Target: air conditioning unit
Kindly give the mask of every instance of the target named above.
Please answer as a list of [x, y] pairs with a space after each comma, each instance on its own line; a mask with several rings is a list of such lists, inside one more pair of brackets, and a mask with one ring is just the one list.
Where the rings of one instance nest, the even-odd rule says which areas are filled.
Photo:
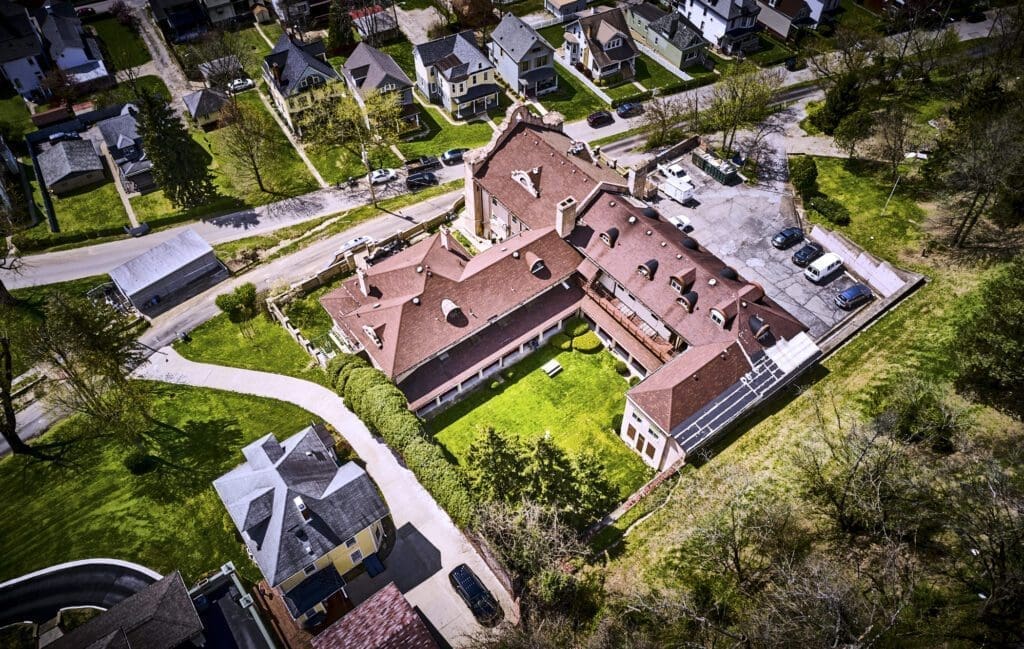
[[254, 602], [252, 594], [246, 594], [239, 599], [238, 603], [240, 607], [245, 608], [252, 606]]
[[225, 575], [229, 575], [235, 571], [235, 567], [233, 562], [229, 561], [221, 566], [221, 573]]

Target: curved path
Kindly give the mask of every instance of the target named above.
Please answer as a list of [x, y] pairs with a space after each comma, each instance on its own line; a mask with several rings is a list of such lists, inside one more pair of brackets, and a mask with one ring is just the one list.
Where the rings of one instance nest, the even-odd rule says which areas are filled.
[[[373, 436], [360, 419], [347, 409], [340, 397], [325, 387], [299, 379], [275, 374], [193, 362], [185, 359], [172, 348], [165, 347], [135, 372], [138, 378], [230, 391], [286, 401], [303, 408], [329, 423], [342, 434], [365, 464], [366, 469], [384, 495], [396, 528], [412, 527], [440, 556], [440, 568], [419, 584], [404, 592], [410, 603], [421, 610], [439, 632], [454, 646], [465, 645], [469, 637], [479, 633], [481, 628], [448, 583], [448, 572], [459, 564], [467, 563], [499, 600], [507, 618], [517, 622], [516, 608], [510, 596], [474, 548], [446, 513], [382, 440]], [[397, 545], [389, 560], [394, 562], [403, 549]], [[294, 431], [272, 431], [283, 437]]]
[[112, 559], [90, 559], [56, 565], [0, 584], [0, 628], [13, 624], [29, 622], [42, 623], [53, 618], [61, 609], [79, 607], [92, 607], [106, 609], [133, 595], [161, 578], [160, 574], [138, 564]]

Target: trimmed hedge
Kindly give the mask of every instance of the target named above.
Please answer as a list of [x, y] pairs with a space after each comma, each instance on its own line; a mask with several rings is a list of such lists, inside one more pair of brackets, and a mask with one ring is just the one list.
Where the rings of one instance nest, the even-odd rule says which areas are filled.
[[617, 373], [623, 376], [629, 375], [629, 370], [628, 365], [624, 362], [620, 360], [616, 360], [614, 367]]
[[579, 317], [574, 317], [566, 322], [564, 332], [568, 337], [573, 338], [586, 334], [589, 330], [589, 326], [586, 321]]
[[675, 83], [669, 84], [658, 88], [657, 94], [660, 96], [670, 95], [711, 84], [719, 80], [717, 75], [710, 74], [704, 76], [693, 78], [687, 81], [681, 80]]
[[588, 331], [584, 335], [574, 338], [572, 342], [572, 348], [585, 354], [596, 353], [602, 349], [603, 345], [596, 333], [592, 331]]
[[627, 103], [639, 103], [650, 99], [654, 93], [651, 89], [646, 91], [640, 92], [620, 98], [614, 99], [611, 103], [612, 108], [616, 108]]
[[24, 252], [36, 251], [86, 241], [93, 239], [110, 237], [119, 235], [127, 236], [122, 226], [111, 226], [83, 232], [51, 232], [47, 230], [45, 235], [37, 238], [29, 235], [24, 232], [13, 235], [12, 241], [18, 250]]
[[819, 213], [832, 224], [843, 226], [848, 225], [851, 220], [851, 215], [849, 209], [836, 200], [826, 196], [819, 195], [810, 198], [810, 207]]
[[459, 526], [468, 526], [472, 520], [474, 505], [465, 477], [460, 469], [447, 460], [443, 451], [428, 437], [416, 415], [409, 411], [406, 397], [382, 372], [369, 366], [362, 358], [347, 354], [339, 354], [327, 366], [328, 375], [333, 379], [336, 391], [343, 397], [348, 408], [362, 420], [372, 432], [381, 436], [392, 450], [401, 456], [406, 465]]
[[557, 333], [550, 340], [550, 345], [554, 348], [565, 351], [572, 349], [572, 340], [566, 333]]

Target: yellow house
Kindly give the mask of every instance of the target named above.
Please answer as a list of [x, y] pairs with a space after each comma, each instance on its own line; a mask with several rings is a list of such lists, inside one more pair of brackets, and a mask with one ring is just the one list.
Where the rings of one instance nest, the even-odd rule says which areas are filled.
[[458, 119], [466, 119], [499, 106], [499, 96], [503, 91], [497, 83], [493, 64], [477, 47], [474, 33], [468, 30], [414, 46], [413, 52], [417, 86], [422, 94], [433, 103], [441, 105], [449, 114]]
[[366, 561], [380, 565], [375, 555], [385, 539], [388, 510], [371, 479], [359, 465], [349, 461], [339, 467], [330, 433], [320, 425], [313, 425], [280, 443], [271, 433], [247, 446], [242, 451], [247, 461], [214, 481], [213, 485], [268, 585], [278, 589], [292, 616], [300, 625], [313, 626], [325, 617], [329, 599], [344, 596], [344, 575]]
[[320, 40], [304, 43], [293, 40], [289, 35], [283, 34], [270, 54], [263, 59], [262, 71], [275, 107], [293, 132], [300, 132], [300, 115], [319, 102], [343, 95], [344, 84], [339, 73], [327, 62], [324, 43]]

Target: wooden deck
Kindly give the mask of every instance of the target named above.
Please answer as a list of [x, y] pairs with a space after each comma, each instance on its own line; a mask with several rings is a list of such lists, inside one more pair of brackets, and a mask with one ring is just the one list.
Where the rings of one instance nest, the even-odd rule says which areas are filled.
[[279, 590], [269, 587], [266, 581], [261, 581], [253, 591], [254, 600], [261, 613], [285, 649], [312, 649], [311, 639], [354, 608], [352, 604], [341, 591], [327, 600], [327, 615], [325, 621], [312, 629], [304, 629], [293, 620]]

